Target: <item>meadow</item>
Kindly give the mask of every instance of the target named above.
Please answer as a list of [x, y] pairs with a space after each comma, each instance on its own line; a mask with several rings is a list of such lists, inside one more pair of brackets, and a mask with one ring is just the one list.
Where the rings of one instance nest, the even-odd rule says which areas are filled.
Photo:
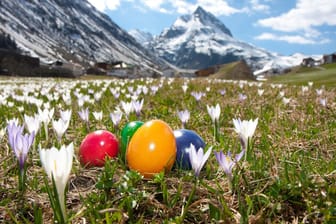
[[[175, 79], [171, 78], [153, 79], [147, 78], [131, 80], [111, 79], [29, 79], [12, 78], [0, 80], [0, 223], [52, 223], [55, 219], [54, 208], [49, 199], [47, 185], [52, 186], [40, 161], [39, 149], [58, 148], [73, 143], [74, 153], [70, 175], [66, 183], [66, 222], [73, 223], [336, 223], [336, 165], [335, 161], [336, 139], [336, 114], [335, 87], [318, 85], [314, 82], [305, 82], [298, 85], [267, 82], [228, 81], [213, 79]], [[155, 119], [164, 120], [173, 130], [182, 129], [182, 124], [177, 112], [188, 109], [190, 117], [183, 126], [200, 134], [206, 144], [205, 150], [213, 150], [198, 177], [193, 170], [184, 170], [174, 167], [170, 172], [160, 173], [149, 179], [132, 170], [119, 158], [107, 160], [104, 167], [83, 167], [78, 160], [79, 146], [86, 135], [93, 131], [103, 129], [111, 132], [120, 139], [122, 129], [128, 122], [138, 120], [145, 122]], [[259, 121], [243, 158], [235, 163], [231, 176], [221, 168], [213, 152], [230, 152], [234, 155], [241, 151], [241, 140], [234, 127], [233, 119]], [[33, 128], [35, 135], [24, 165], [26, 171], [24, 183], [18, 176], [21, 169], [11, 146], [7, 127], [10, 121], [25, 126], [23, 133], [31, 133]], [[51, 123], [60, 119], [63, 111], [72, 111], [65, 134], [59, 136]], [[213, 122], [206, 108], [216, 104], [220, 107], [217, 136], [214, 136]], [[126, 103], [144, 100], [139, 114], [125, 108]], [[120, 122], [112, 123], [111, 114], [119, 111], [122, 115]], [[79, 115], [85, 108], [90, 114], [87, 120]], [[195, 93], [202, 95], [199, 101], [194, 97]], [[33, 123], [39, 124], [35, 128], [31, 127]], [[101, 116], [94, 112], [103, 112]]]
[[320, 66], [312, 67], [306, 67], [298, 66], [297, 68], [293, 68], [292, 71], [287, 74], [286, 74], [279, 76], [275, 76], [271, 78], [272, 82], [275, 83], [291, 84], [300, 85], [304, 85], [309, 81], [313, 81], [316, 85], [333, 86], [335, 85], [336, 81], [336, 63], [333, 63], [329, 64], [325, 64]]

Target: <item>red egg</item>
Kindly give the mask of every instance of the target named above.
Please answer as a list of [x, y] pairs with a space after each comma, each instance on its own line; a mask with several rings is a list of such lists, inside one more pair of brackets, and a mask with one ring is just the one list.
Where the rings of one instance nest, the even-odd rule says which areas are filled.
[[145, 177], [149, 178], [158, 173], [162, 171], [167, 171], [171, 170], [176, 158], [176, 143], [174, 135], [172, 130], [169, 125], [164, 122], [160, 120], [151, 120], [142, 125], [134, 134], [129, 143], [126, 154], [127, 163], [130, 169], [137, 171]]
[[106, 157], [111, 158], [118, 156], [118, 151], [119, 145], [118, 140], [115, 135], [108, 131], [104, 130], [98, 130], [88, 134], [83, 140], [80, 146], [79, 155], [80, 163], [85, 166], [104, 166], [105, 161]]

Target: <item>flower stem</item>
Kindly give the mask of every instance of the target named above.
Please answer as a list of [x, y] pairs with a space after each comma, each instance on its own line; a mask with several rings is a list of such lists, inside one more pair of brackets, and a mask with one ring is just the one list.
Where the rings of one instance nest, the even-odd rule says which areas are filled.
[[86, 123], [87, 132], [89, 133], [90, 131], [90, 125], [88, 120]]
[[44, 123], [45, 134], [46, 140], [47, 142], [49, 140], [48, 131], [48, 127], [46, 123]]
[[22, 195], [24, 194], [25, 188], [26, 171], [26, 164], [24, 164], [22, 168], [21, 166], [18, 173], [19, 186], [19, 190]]
[[[246, 148], [245, 152], [245, 156], [244, 160], [247, 161], [247, 159], [250, 159], [251, 147], [250, 148], [251, 143], [250, 145], [251, 141], [251, 139], [249, 138], [247, 138], [247, 142], [245, 148]], [[248, 154], [250, 155], [247, 155]]]
[[54, 178], [52, 174], [52, 187], [49, 186], [47, 178], [45, 176], [44, 180], [46, 188], [49, 198], [51, 206], [54, 212], [54, 221], [58, 223], [66, 223], [66, 213], [65, 208], [64, 193], [58, 191], [61, 191], [57, 189], [57, 186]]
[[219, 142], [219, 127], [218, 122], [219, 121], [215, 120], [214, 125], [214, 135], [215, 141]]
[[191, 204], [193, 198], [196, 191], [196, 190], [199, 180], [197, 177], [196, 179], [193, 186], [191, 193], [189, 195], [186, 205], [182, 209], [182, 213], [179, 219], [178, 218], [178, 223], [183, 223], [187, 213], [188, 209]]

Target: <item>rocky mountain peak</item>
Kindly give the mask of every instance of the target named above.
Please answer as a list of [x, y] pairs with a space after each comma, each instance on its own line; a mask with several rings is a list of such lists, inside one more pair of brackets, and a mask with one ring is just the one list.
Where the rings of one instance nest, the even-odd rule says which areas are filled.
[[218, 29], [219, 29], [224, 33], [232, 37], [232, 33], [231, 32], [217, 17], [203, 9], [202, 7], [198, 6], [197, 8], [192, 15], [192, 18], [195, 20], [199, 20], [200, 23], [206, 26], [212, 27]]
[[260, 49], [248, 44], [235, 39], [228, 28], [218, 19], [214, 15], [200, 7], [199, 7], [191, 14], [182, 16], [177, 19], [171, 27], [166, 29], [150, 44], [158, 55], [170, 63], [180, 68], [187, 69], [197, 69], [206, 68], [218, 64], [228, 63], [244, 59], [248, 64], [252, 66], [253, 70], [257, 69], [263, 62], [273, 56], [264, 50]]

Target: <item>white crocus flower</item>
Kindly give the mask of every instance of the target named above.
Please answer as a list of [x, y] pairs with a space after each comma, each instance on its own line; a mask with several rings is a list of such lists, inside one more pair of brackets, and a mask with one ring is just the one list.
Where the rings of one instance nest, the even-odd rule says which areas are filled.
[[258, 95], [261, 96], [263, 95], [264, 91], [264, 89], [258, 89]]
[[207, 109], [208, 113], [209, 114], [211, 118], [213, 123], [217, 122], [219, 119], [221, 111], [219, 104], [216, 104], [216, 106], [211, 106], [207, 105]]
[[159, 86], [154, 86], [156, 85], [150, 87], [152, 95], [155, 95], [158, 90], [159, 90]]
[[141, 111], [143, 106], [144, 100], [142, 99], [143, 100], [132, 101], [133, 109], [138, 117], [139, 116], [140, 116]]
[[253, 122], [252, 118], [251, 120], [245, 120], [241, 121], [239, 117], [238, 119], [233, 119], [233, 122], [236, 133], [238, 133], [239, 134], [242, 146], [243, 149], [247, 149], [248, 143], [248, 139], [252, 137], [255, 131], [256, 127], [258, 123], [258, 118], [256, 118]]
[[50, 104], [44, 104], [45, 107], [44, 110], [40, 110], [42, 109], [38, 108], [38, 116], [41, 123], [43, 123], [46, 137], [48, 140], [48, 125], [50, 122], [54, 114], [54, 108], [50, 109], [47, 109], [50, 107], [46, 106]]
[[83, 121], [85, 122], [89, 122], [89, 109], [87, 108], [84, 109], [83, 107], [79, 112], [78, 110], [78, 114]]
[[302, 89], [302, 93], [304, 93], [308, 91], [308, 89], [309, 91], [308, 86], [302, 86], [301, 89]]
[[110, 113], [110, 117], [115, 127], [117, 127], [119, 124], [121, 120], [123, 114], [122, 111], [118, 110], [113, 111], [115, 112]]
[[94, 94], [94, 99], [96, 102], [100, 101], [100, 100], [102, 96], [102, 92], [98, 92]]
[[69, 106], [71, 105], [71, 101], [72, 102], [70, 93], [66, 93], [62, 95], [62, 98], [65, 104]]
[[187, 149], [189, 152], [189, 157], [191, 164], [193, 171], [194, 169], [195, 175], [195, 176], [199, 176], [201, 170], [208, 159], [211, 153], [212, 149], [212, 147], [209, 148], [205, 154], [204, 153], [203, 148], [199, 148], [197, 152], [196, 147], [192, 144], [189, 145], [191, 146]]
[[186, 83], [185, 82], [182, 86], [183, 91], [185, 94], [188, 88], [188, 84]]
[[25, 125], [27, 129], [30, 134], [34, 132], [36, 134], [38, 133], [40, 126], [40, 121], [38, 116], [32, 116], [24, 115]]
[[99, 112], [92, 112], [95, 119], [95, 120], [100, 121], [102, 120], [103, 116], [103, 112], [101, 111]]
[[239, 101], [243, 102], [244, 101], [247, 99], [247, 95], [240, 93], [239, 93], [238, 97]]
[[327, 99], [325, 98], [321, 98], [320, 97], [319, 102], [323, 107], [326, 107], [327, 103]]
[[130, 113], [134, 111], [134, 109], [132, 101], [130, 102], [121, 101], [121, 106], [125, 113], [126, 117], [128, 117]]
[[70, 123], [63, 120], [64, 119], [60, 119], [57, 121], [53, 120], [52, 122], [52, 126], [57, 136], [59, 142], [60, 140], [61, 142], [61, 139], [64, 134], [68, 128], [69, 124]]
[[197, 100], [195, 101], [200, 101], [201, 99], [205, 94], [202, 92], [191, 92], [191, 95]]
[[8, 107], [12, 108], [14, 106], [14, 102], [8, 101], [7, 104]]
[[183, 110], [185, 111], [178, 111], [177, 114], [182, 123], [183, 127], [184, 127], [186, 123], [187, 123], [190, 117], [190, 112], [187, 110]]
[[42, 110], [39, 107], [38, 109], [38, 114], [40, 121], [44, 123], [46, 125], [48, 125], [52, 118], [54, 114], [54, 108], [50, 109], [50, 110], [46, 108]]
[[45, 171], [50, 179], [54, 178], [61, 208], [64, 217], [66, 217], [65, 204], [65, 194], [64, 192], [72, 167], [74, 152], [73, 142], [67, 146], [61, 145], [60, 151], [54, 147], [47, 149], [39, 149], [41, 163]]
[[149, 90], [148, 91], [148, 87], [146, 86], [142, 86], [142, 93], [145, 95], [147, 95]]
[[316, 89], [316, 94], [319, 96], [321, 96], [323, 92], [323, 89]]
[[69, 123], [71, 119], [72, 112], [73, 111], [69, 109], [69, 110], [60, 111], [60, 116], [62, 120], [66, 123]]
[[282, 100], [283, 104], [286, 105], [292, 100], [289, 98], [283, 97]]

